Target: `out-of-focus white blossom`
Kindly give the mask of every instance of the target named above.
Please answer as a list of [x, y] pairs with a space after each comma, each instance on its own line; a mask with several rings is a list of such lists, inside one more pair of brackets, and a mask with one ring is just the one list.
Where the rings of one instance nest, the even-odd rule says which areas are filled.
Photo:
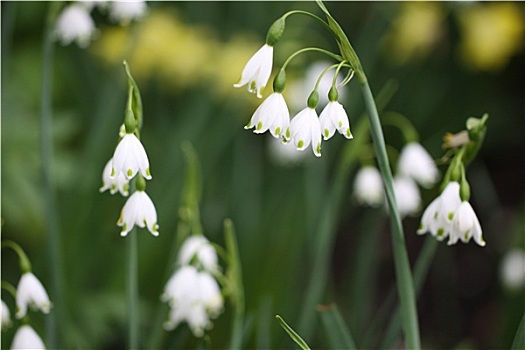
[[6, 304], [3, 300], [0, 300], [1, 301], [0, 305], [1, 323], [1, 327], [3, 331], [11, 325], [10, 311]]
[[416, 214], [419, 210], [421, 205], [421, 199], [419, 190], [415, 182], [411, 178], [403, 176], [397, 176], [393, 182], [393, 187], [397, 205], [399, 212], [400, 216], [403, 217]]
[[384, 191], [382, 178], [378, 169], [371, 166], [366, 166], [361, 168], [356, 175], [354, 182], [354, 196], [359, 204], [376, 207], [382, 204], [384, 200]]
[[25, 272], [21, 277], [17, 287], [16, 299], [17, 311], [16, 316], [19, 320], [26, 315], [28, 306], [32, 309], [37, 309], [47, 314], [50, 311], [51, 305], [48, 295], [42, 284], [34, 274], [30, 272]]
[[525, 251], [518, 248], [514, 248], [506, 253], [503, 258], [500, 267], [500, 276], [503, 283], [507, 288], [515, 290], [523, 288], [525, 285]]
[[109, 12], [110, 18], [114, 21], [118, 22], [122, 25], [126, 25], [133, 20], [140, 19], [145, 16], [147, 9], [146, 1], [142, 0], [132, 0], [122, 1], [109, 1]]
[[30, 349], [34, 350], [39, 349], [46, 349], [45, 345], [40, 337], [34, 330], [31, 326], [27, 325], [21, 325], [16, 332], [13, 339], [11, 346], [11, 350], [20, 349]]
[[209, 271], [216, 271], [218, 268], [218, 259], [216, 250], [208, 240], [202, 235], [194, 235], [187, 238], [182, 245], [178, 256], [178, 260], [181, 265], [188, 265], [194, 260], [206, 270]]
[[271, 138], [268, 145], [270, 156], [275, 162], [281, 165], [288, 166], [292, 166], [301, 163], [305, 158], [306, 154], [303, 152], [297, 151], [294, 144], [290, 142], [285, 143], [278, 139]]
[[112, 177], [111, 178], [113, 159], [110, 159], [107, 163], [103, 171], [102, 178], [103, 185], [98, 191], [103, 192], [109, 189], [111, 194], [115, 194], [117, 191], [121, 193], [122, 196], [128, 196], [129, 185], [129, 181], [122, 172]]
[[399, 159], [398, 166], [398, 170], [401, 175], [412, 178], [425, 188], [430, 188], [435, 184], [439, 177], [439, 173], [435, 164], [432, 158], [424, 148], [418, 142], [410, 142], [402, 150]]
[[57, 20], [54, 32], [55, 38], [65, 46], [75, 41], [82, 48], [86, 48], [90, 43], [92, 37], [96, 31], [95, 25], [93, 20], [91, 17], [88, 9], [80, 4], [73, 4], [65, 7], [60, 14]]

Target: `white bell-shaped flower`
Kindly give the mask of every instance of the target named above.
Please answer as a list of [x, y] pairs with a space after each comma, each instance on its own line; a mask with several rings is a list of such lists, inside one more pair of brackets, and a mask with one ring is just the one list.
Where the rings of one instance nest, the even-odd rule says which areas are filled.
[[199, 272], [194, 266], [186, 265], [178, 269], [167, 282], [163, 295], [161, 297], [162, 301], [168, 302], [171, 308], [169, 318], [164, 325], [165, 329], [171, 330], [177, 327], [181, 322], [186, 321], [195, 336], [201, 337], [204, 333], [204, 330], [213, 327], [209, 317], [217, 317], [223, 309], [223, 301], [218, 284], [212, 276], [207, 272], [203, 271]]
[[268, 129], [275, 138], [282, 137], [286, 140], [288, 139], [287, 132], [289, 132], [290, 116], [289, 111], [283, 96], [281, 93], [274, 92], [256, 109], [249, 123], [244, 127], [247, 129], [255, 128], [253, 133], [265, 133]]
[[449, 236], [448, 245], [456, 244], [459, 239], [465, 243], [469, 242], [472, 237], [476, 243], [481, 246], [487, 245], [483, 239], [481, 226], [477, 217], [472, 207], [468, 201], [463, 201], [458, 208], [455, 213], [453, 221], [453, 227]]
[[256, 93], [260, 99], [262, 96], [261, 92], [267, 84], [271, 74], [273, 62], [273, 46], [265, 44], [251, 57], [243, 69], [240, 81], [233, 86], [236, 87], [241, 87], [248, 84], [248, 91], [252, 93]]
[[16, 332], [13, 339], [10, 349], [14, 350], [23, 349], [46, 349], [45, 345], [40, 337], [34, 330], [31, 326], [27, 325], [21, 325]]
[[182, 245], [178, 256], [178, 260], [181, 265], [190, 265], [194, 260], [206, 270], [209, 271], [216, 271], [218, 268], [218, 259], [216, 250], [203, 235], [194, 235], [187, 238]]
[[329, 101], [325, 107], [322, 111], [319, 118], [320, 120], [320, 124], [324, 140], [330, 139], [334, 134], [336, 130], [348, 139], [352, 139], [353, 137], [350, 130], [348, 117], [346, 112], [343, 106], [339, 102], [335, 101]]
[[0, 309], [1, 323], [1, 327], [3, 331], [11, 325], [10, 311], [6, 304], [3, 300], [0, 300]]
[[372, 166], [366, 166], [361, 168], [357, 174], [354, 181], [354, 196], [359, 204], [376, 207], [383, 203], [384, 199], [384, 191], [382, 178], [378, 169]]
[[314, 108], [306, 107], [293, 118], [290, 123], [290, 134], [294, 144], [298, 150], [305, 150], [311, 143], [314, 156], [321, 157], [321, 143], [322, 139], [321, 134], [321, 129], [318, 116]]
[[120, 218], [118, 219], [117, 224], [122, 227], [121, 236], [126, 236], [133, 228], [136, 225], [142, 228], [146, 227], [150, 231], [152, 235], [157, 236], [159, 235], [158, 229], [159, 227], [157, 223], [157, 215], [155, 207], [152, 201], [146, 192], [137, 190], [127, 200], [121, 212]]
[[130, 133], [124, 136], [117, 146], [113, 155], [112, 176], [117, 176], [120, 172], [128, 179], [133, 178], [139, 170], [143, 177], [150, 180], [152, 178], [149, 167], [149, 159], [143, 146], [139, 139], [134, 134]]
[[73, 4], [65, 7], [58, 17], [54, 33], [55, 37], [64, 45], [68, 45], [75, 40], [80, 47], [84, 48], [88, 46], [96, 30], [94, 22], [89, 13], [89, 10], [85, 7], [78, 4]]
[[37, 309], [47, 314], [50, 311], [51, 305], [48, 295], [42, 284], [34, 274], [30, 272], [26, 272], [21, 277], [17, 287], [16, 299], [17, 311], [16, 316], [19, 320], [26, 315], [28, 306], [32, 309]]
[[416, 214], [419, 210], [421, 205], [421, 199], [419, 190], [415, 182], [410, 178], [402, 176], [399, 176], [394, 179], [393, 183], [393, 187], [397, 205], [399, 212], [400, 216], [403, 217]]
[[141, 19], [146, 13], [147, 8], [146, 1], [142, 0], [128, 0], [124, 1], [120, 0], [121, 1], [113, 1], [109, 2], [109, 12], [110, 18], [114, 21], [119, 23], [122, 25], [126, 25], [133, 20], [137, 19]]
[[409, 177], [415, 180], [422, 186], [426, 188], [430, 188], [435, 184], [439, 177], [439, 173], [434, 161], [425, 149], [417, 142], [411, 142], [404, 146], [400, 154], [398, 165], [398, 170], [401, 175]]
[[109, 189], [111, 194], [115, 194], [117, 191], [121, 193], [122, 196], [128, 196], [129, 184], [129, 180], [125, 177], [123, 173], [121, 172], [112, 177], [111, 175], [112, 169], [113, 159], [110, 159], [104, 168], [102, 176], [102, 181], [103, 185], [98, 191], [103, 192]]

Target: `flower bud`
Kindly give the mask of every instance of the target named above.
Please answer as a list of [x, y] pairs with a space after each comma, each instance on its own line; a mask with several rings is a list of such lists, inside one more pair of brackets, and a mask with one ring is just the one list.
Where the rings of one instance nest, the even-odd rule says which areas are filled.
[[319, 95], [317, 91], [318, 90], [313, 90], [309, 97], [307, 104], [309, 108], [315, 109], [318, 103], [319, 99]]
[[130, 134], [134, 132], [136, 128], [137, 124], [132, 110], [131, 109], [127, 109], [126, 111], [125, 120], [125, 125], [126, 133]]
[[332, 86], [329, 91], [328, 96], [329, 101], [334, 102], [338, 100], [338, 92], [336, 87], [334, 86]]
[[286, 74], [284, 69], [281, 69], [277, 75], [274, 79], [273, 84], [273, 88], [274, 92], [281, 93], [282, 93], [285, 88], [286, 78]]
[[268, 31], [266, 40], [266, 44], [273, 46], [279, 41], [284, 31], [285, 27], [285, 18], [281, 17], [272, 24]]

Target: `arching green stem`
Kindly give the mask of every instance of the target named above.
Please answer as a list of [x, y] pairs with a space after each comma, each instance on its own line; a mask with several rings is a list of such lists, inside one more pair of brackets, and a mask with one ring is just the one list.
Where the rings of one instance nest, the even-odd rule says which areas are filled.
[[308, 47], [297, 51], [288, 57], [288, 58], [283, 65], [281, 69], [285, 69], [292, 59], [301, 54], [305, 52], [311, 52], [313, 51], [322, 53], [340, 62], [343, 60], [343, 57], [327, 50], [315, 47]]

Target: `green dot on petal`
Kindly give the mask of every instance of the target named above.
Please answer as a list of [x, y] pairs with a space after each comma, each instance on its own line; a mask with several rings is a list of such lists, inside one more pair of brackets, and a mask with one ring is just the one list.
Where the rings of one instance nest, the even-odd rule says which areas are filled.
[[304, 144], [304, 142], [305, 141], [301, 140], [298, 142], [298, 148], [302, 148]]

